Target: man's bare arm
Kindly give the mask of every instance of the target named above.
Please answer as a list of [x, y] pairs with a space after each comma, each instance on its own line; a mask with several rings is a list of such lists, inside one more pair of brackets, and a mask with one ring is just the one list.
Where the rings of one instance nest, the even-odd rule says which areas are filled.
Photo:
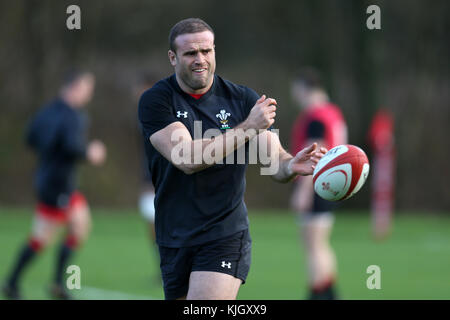
[[270, 131], [266, 131], [258, 135], [258, 147], [267, 146], [267, 150], [269, 154], [271, 167], [276, 161], [278, 169], [276, 173], [271, 176], [275, 181], [283, 183], [288, 182], [298, 175], [306, 176], [312, 174], [318, 161], [320, 160], [327, 151], [325, 148], [318, 148], [317, 143], [313, 143], [299, 152], [294, 156], [288, 153], [281, 145], [278, 135]]
[[[201, 139], [193, 140], [187, 128], [180, 122], [175, 122], [160, 130], [150, 136], [150, 141], [155, 148], [159, 152], [170, 162], [185, 173], [190, 174], [203, 170], [215, 164], [219, 159], [223, 159], [257, 135], [259, 129], [265, 129], [271, 126], [275, 120], [276, 101], [263, 95], [256, 103], [252, 109], [247, 119], [231, 131], [210, 139]], [[182, 152], [190, 150], [190, 155], [187, 155], [188, 161], [180, 163], [173, 158], [173, 152], [175, 147], [179, 148]], [[213, 150], [222, 150], [219, 156], [213, 152], [209, 155], [204, 156], [203, 152], [207, 147]], [[238, 135], [242, 135], [242, 137], [235, 137]], [[187, 156], [183, 154], [179, 156]]]

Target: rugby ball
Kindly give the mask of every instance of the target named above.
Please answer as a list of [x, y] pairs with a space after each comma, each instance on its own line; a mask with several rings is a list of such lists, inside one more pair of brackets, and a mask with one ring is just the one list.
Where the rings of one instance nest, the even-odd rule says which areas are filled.
[[347, 144], [348, 145], [340, 145], [333, 148], [328, 151], [317, 164], [313, 174], [314, 191], [322, 198], [329, 201], [339, 201], [347, 199], [351, 197], [359, 191], [364, 184], [368, 176], [370, 167], [367, 156], [363, 150], [356, 146]]

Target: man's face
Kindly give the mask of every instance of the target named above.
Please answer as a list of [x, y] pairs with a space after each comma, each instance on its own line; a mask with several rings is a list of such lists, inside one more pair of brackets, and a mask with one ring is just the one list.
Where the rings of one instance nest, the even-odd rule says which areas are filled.
[[216, 66], [214, 44], [214, 36], [212, 32], [208, 31], [204, 31], [199, 33], [183, 34], [175, 38], [175, 44], [176, 52], [169, 50], [169, 58], [172, 65], [175, 69], [175, 72], [181, 88], [189, 93], [205, 93], [212, 85]]

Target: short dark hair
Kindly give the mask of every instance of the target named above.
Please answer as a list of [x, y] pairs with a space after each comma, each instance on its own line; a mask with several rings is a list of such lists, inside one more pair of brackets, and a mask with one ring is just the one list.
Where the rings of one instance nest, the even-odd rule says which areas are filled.
[[294, 79], [294, 82], [299, 83], [305, 86], [306, 88], [311, 89], [323, 89], [323, 85], [322, 81], [321, 76], [318, 70], [312, 67], [304, 67], [299, 70], [296, 75]]
[[170, 50], [176, 52], [175, 43], [175, 39], [180, 35], [184, 34], [197, 33], [205, 31], [210, 31], [214, 36], [214, 31], [206, 22], [201, 19], [197, 18], [189, 18], [180, 21], [173, 26], [169, 34], [169, 46]]
[[75, 68], [70, 68], [64, 72], [62, 80], [62, 86], [65, 87], [69, 86], [73, 84], [83, 76], [88, 74], [91, 73], [86, 70]]

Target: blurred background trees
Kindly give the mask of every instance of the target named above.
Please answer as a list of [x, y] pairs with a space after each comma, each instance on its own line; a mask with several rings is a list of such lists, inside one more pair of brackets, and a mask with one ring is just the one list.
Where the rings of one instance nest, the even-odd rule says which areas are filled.
[[[56, 95], [64, 69], [76, 65], [92, 70], [97, 75], [97, 87], [94, 99], [88, 109], [91, 119], [91, 137], [101, 138], [107, 144], [109, 157], [106, 166], [100, 170], [83, 165], [80, 176], [80, 186], [94, 205], [109, 206], [135, 206], [141, 179], [141, 141], [137, 129], [137, 98], [132, 91], [143, 72], [153, 72], [162, 78], [173, 73], [167, 58], [167, 39], [170, 28], [179, 20], [189, 17], [201, 17], [216, 30], [217, 73], [233, 82], [245, 85], [276, 98], [280, 106], [276, 122], [283, 144], [288, 147], [291, 126], [299, 110], [292, 102], [289, 82], [298, 67], [311, 64], [321, 70], [332, 100], [341, 106], [349, 125], [350, 143], [361, 146], [370, 155], [366, 138], [369, 124], [376, 110], [381, 106], [391, 110], [396, 120], [397, 170], [397, 208], [404, 210], [429, 210], [450, 211], [449, 127], [450, 123], [449, 86], [449, 43], [448, 39], [450, 6], [448, 1], [367, 1], [309, 0], [209, 1], [140, 0], [126, 1], [81, 1], [21, 0], [0, 2], [0, 97], [1, 101], [0, 134], [0, 205], [28, 205], [33, 203], [32, 176], [36, 163], [34, 155], [23, 144], [24, 127], [32, 114]], [[253, 165], [249, 167], [246, 199], [249, 207], [287, 207], [290, 185], [276, 185], [269, 178], [259, 176], [259, 168]], [[81, 7], [81, 30], [71, 31], [66, 28], [66, 7], [75, 3]], [[372, 4], [380, 5], [382, 30], [367, 30], [366, 25], [366, 7]], [[368, 208], [370, 180], [359, 194], [347, 202], [346, 207]]]

